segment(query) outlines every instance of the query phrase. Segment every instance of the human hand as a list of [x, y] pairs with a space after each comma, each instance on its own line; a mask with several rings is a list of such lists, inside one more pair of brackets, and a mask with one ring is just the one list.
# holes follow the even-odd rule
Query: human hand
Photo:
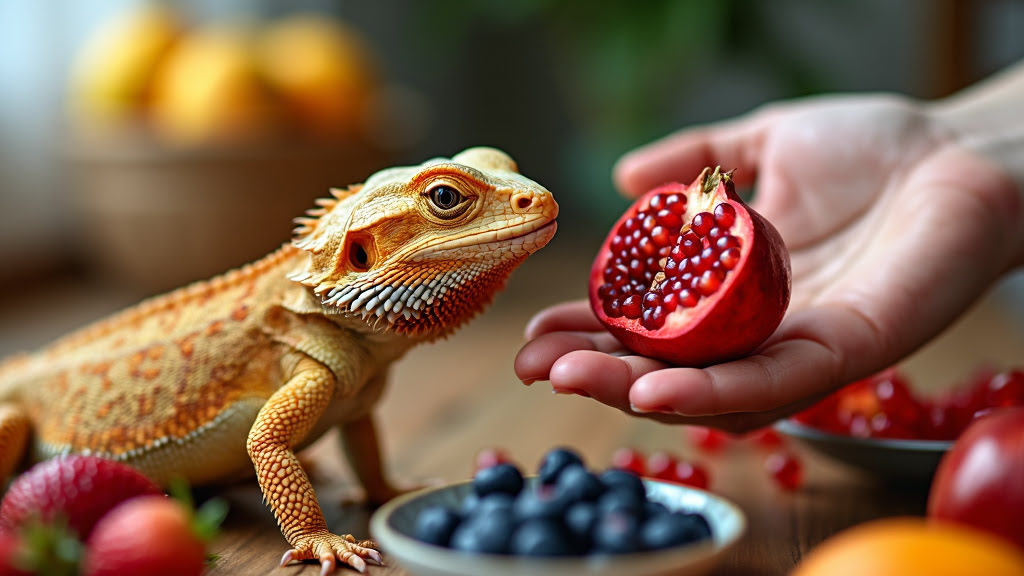
[[665, 181], [689, 181], [707, 165], [733, 169], [737, 188], [757, 184], [752, 206], [776, 226], [790, 250], [793, 269], [792, 299], [787, 315], [773, 336], [748, 357], [701, 369], [675, 366], [628, 352], [598, 323], [586, 301], [561, 304], [538, 313], [526, 328], [529, 341], [516, 356], [515, 371], [524, 382], [549, 380], [555, 391], [584, 395], [625, 411], [661, 421], [710, 425], [738, 431], [760, 426], [799, 410], [842, 385], [888, 367], [934, 337], [967, 309], [997, 278], [1021, 260], [1019, 197], [1012, 180], [995, 164], [961, 146], [934, 115], [917, 103], [890, 96], [823, 98], [765, 107], [747, 116], [721, 124], [685, 130], [626, 155], [615, 168], [615, 182], [627, 195], [636, 196]]

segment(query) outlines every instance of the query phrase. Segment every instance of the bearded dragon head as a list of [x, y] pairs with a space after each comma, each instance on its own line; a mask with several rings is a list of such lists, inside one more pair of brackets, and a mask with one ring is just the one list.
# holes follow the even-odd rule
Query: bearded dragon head
[[514, 161], [503, 152], [490, 148], [471, 148], [449, 159], [433, 159], [418, 166], [384, 169], [362, 183], [344, 190], [332, 190], [333, 197], [318, 201], [319, 207], [297, 221], [294, 245], [310, 253], [307, 267], [291, 277], [309, 288], [326, 312], [360, 318], [374, 328], [415, 336], [438, 336], [448, 333], [484, 309], [506, 282], [507, 277], [526, 257], [546, 245], [555, 233], [558, 207], [549, 190], [520, 174]]

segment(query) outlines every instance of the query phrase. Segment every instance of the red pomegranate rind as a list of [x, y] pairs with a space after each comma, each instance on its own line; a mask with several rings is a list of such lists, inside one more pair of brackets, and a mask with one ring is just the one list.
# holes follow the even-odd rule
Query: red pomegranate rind
[[789, 256], [781, 237], [770, 223], [743, 203], [735, 192], [729, 173], [706, 169], [691, 185], [667, 184], [644, 194], [616, 223], [593, 263], [590, 279], [590, 302], [596, 316], [609, 331], [632, 351], [679, 365], [705, 366], [741, 357], [751, 352], [778, 328], [789, 302], [791, 279]]

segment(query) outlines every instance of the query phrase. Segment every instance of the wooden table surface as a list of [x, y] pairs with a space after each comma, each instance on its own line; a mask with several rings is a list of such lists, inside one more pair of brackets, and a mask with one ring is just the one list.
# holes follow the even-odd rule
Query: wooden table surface
[[[409, 484], [468, 479], [475, 453], [485, 447], [503, 447], [525, 470], [534, 470], [543, 453], [557, 444], [575, 447], [594, 468], [606, 467], [615, 448], [630, 446], [648, 453], [663, 449], [704, 464], [711, 474], [711, 490], [737, 504], [748, 515], [748, 533], [714, 574], [754, 576], [785, 575], [814, 546], [841, 529], [877, 517], [925, 512], [926, 486], [888, 486], [793, 445], [804, 462], [806, 474], [803, 488], [793, 493], [781, 491], [761, 469], [766, 452], [749, 443], [735, 443], [718, 454], [703, 453], [691, 445], [683, 429], [630, 417], [585, 398], [552, 394], [545, 381], [525, 388], [512, 372], [512, 360], [522, 341], [522, 330], [530, 314], [545, 305], [584, 294], [590, 255], [553, 246], [527, 261], [489, 312], [446, 341], [416, 348], [397, 365], [378, 413], [385, 458], [393, 477]], [[221, 557], [211, 575], [257, 574], [313, 576], [320, 572], [316, 564], [296, 564], [279, 569], [278, 562], [287, 547], [253, 482], [221, 490], [232, 509], [212, 550]], [[979, 358], [1012, 362], [1024, 341], [1019, 326], [1001, 300], [988, 299], [948, 334], [906, 363], [916, 380], [947, 383], [953, 376], [966, 374]], [[0, 303], [0, 353], [40, 344], [63, 331], [127, 303], [94, 288], [56, 283], [57, 288], [32, 290]], [[369, 510], [341, 503], [358, 495], [358, 487], [340, 455], [336, 436], [326, 436], [303, 455], [315, 464], [313, 479], [330, 527], [336, 532], [368, 538]], [[369, 574], [395, 576], [407, 574], [394, 561], [385, 567], [370, 567]]]

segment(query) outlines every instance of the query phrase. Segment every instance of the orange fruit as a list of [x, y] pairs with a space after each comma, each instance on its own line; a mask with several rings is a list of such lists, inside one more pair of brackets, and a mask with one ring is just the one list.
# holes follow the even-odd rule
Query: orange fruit
[[892, 518], [867, 522], [844, 531], [827, 540], [813, 550], [796, 568], [791, 576], [959, 576], [975, 574], [989, 576], [1024, 576], [1024, 554], [1007, 542], [975, 529], [950, 523], [930, 522], [922, 518]]

